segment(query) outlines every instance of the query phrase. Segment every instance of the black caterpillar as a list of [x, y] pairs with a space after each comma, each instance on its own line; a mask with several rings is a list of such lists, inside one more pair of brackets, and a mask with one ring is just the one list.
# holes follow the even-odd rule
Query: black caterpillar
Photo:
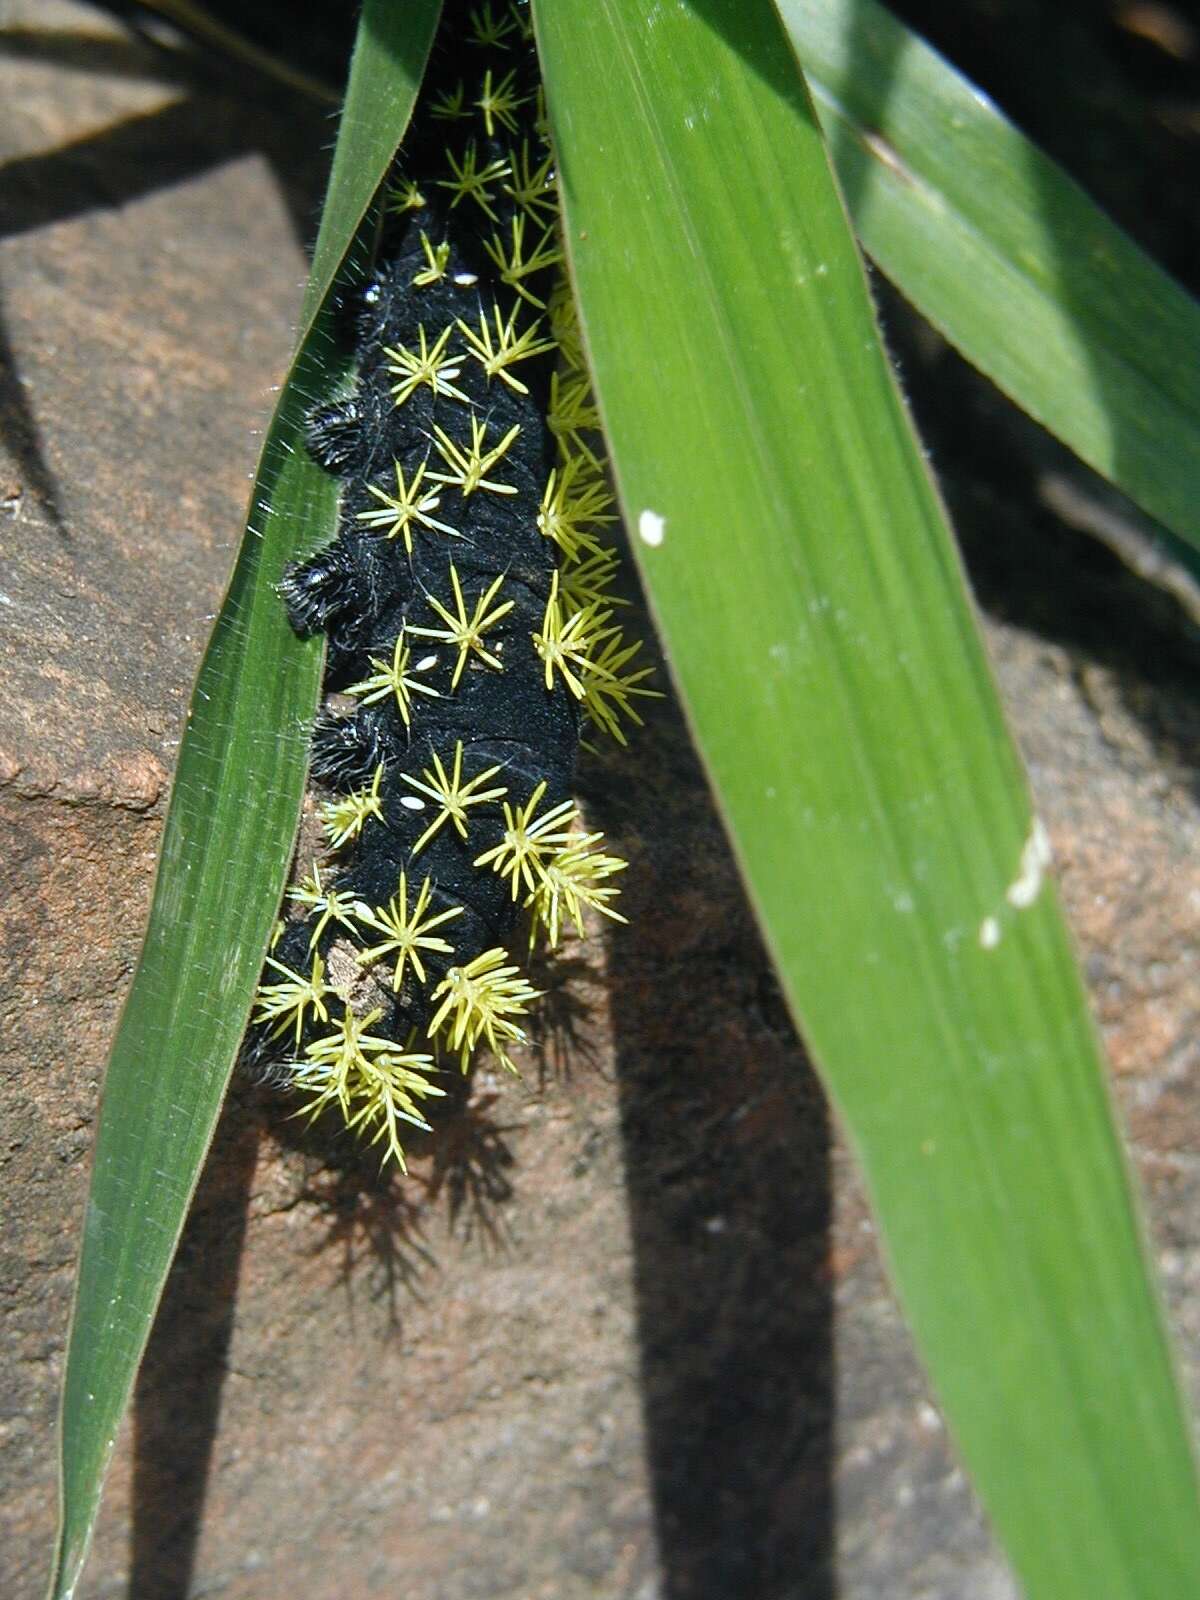
[[326, 704], [313, 731], [311, 776], [331, 792], [321, 808], [333, 861], [317, 862], [288, 898], [301, 913], [279, 927], [253, 1017], [249, 1056], [307, 1095], [313, 1112], [336, 1101], [348, 1121], [404, 1166], [400, 1123], [428, 1127], [421, 1103], [437, 1094], [437, 1060], [448, 1053], [465, 1071], [480, 1044], [511, 1068], [507, 1047], [526, 1038], [519, 1020], [537, 994], [507, 950], [522, 915], [554, 946], [568, 920], [581, 932], [585, 906], [617, 920], [614, 877], [626, 863], [602, 850], [602, 835], [581, 833], [571, 792], [582, 723], [618, 737], [648, 676], [614, 620], [616, 552], [601, 542], [616, 513], [595, 444], [597, 420], [559, 245], [557, 192], [526, 3], [464, 5], [448, 4], [401, 162], [386, 191], [377, 268], [342, 317], [359, 359], [355, 392], [312, 413], [307, 442], [316, 461], [343, 480], [339, 536], [311, 561], [288, 572], [279, 588], [296, 631], [327, 634]]

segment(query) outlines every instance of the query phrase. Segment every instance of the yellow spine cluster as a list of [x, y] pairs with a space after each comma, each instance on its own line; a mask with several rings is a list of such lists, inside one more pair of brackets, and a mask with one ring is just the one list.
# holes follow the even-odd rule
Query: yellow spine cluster
[[556, 441], [559, 463], [550, 473], [538, 517], [539, 530], [561, 551], [562, 561], [547, 603], [542, 629], [532, 641], [545, 666], [548, 688], [557, 670], [593, 725], [625, 745], [622, 717], [641, 723], [634, 701], [658, 694], [645, 683], [653, 668], [635, 665], [641, 642], [627, 642], [612, 609], [627, 602], [610, 591], [620, 564], [617, 550], [602, 543], [603, 528], [617, 520], [614, 501], [597, 451], [599, 415], [591, 389], [577, 312], [569, 284], [563, 275], [550, 296], [547, 310], [551, 331], [559, 351], [560, 370], [553, 375], [548, 425]]

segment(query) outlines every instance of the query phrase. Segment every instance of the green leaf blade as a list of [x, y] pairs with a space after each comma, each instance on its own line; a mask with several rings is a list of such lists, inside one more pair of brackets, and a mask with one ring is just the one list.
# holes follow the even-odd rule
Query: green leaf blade
[[388, 0], [367, 0], [303, 313], [300, 348], [267, 435], [252, 495], [250, 525], [198, 676], [168, 811], [148, 930], [105, 1077], [64, 1381], [61, 1421], [61, 1509], [49, 1600], [73, 1595], [85, 1558], [111, 1453], [240, 1042], [289, 865], [307, 770], [307, 732], [320, 684], [323, 644], [293, 635], [275, 588], [285, 566], [333, 535], [337, 511], [337, 482], [314, 466], [304, 447], [304, 419], [315, 397], [335, 392], [348, 367], [331, 334], [330, 291], [406, 125], [437, 20], [437, 0], [415, 0], [400, 11]]
[[574, 277], [620, 492], [663, 641], [776, 966], [864, 1167], [902, 1299], [968, 1465], [1029, 1596], [1068, 1600], [1190, 1592], [1200, 1580], [1200, 1527], [1191, 1447], [1086, 1003], [952, 543], [885, 358], [818, 128], [771, 7], [716, 0], [664, 7], [644, 0], [558, 0], [537, 10]]
[[990, 101], [874, 0], [776, 0], [810, 85], [855, 226], [865, 248], [919, 310], [972, 362], [1028, 413], [1168, 528], [1200, 549], [1200, 306], [1134, 244], [1065, 173], [1010, 124]]

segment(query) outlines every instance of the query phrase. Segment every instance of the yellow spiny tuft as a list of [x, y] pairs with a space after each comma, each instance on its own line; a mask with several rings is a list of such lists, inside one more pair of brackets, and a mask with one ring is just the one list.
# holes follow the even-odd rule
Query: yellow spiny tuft
[[438, 808], [438, 815], [413, 846], [412, 855], [416, 855], [447, 821], [452, 821], [460, 838], [466, 840], [468, 823], [467, 812], [470, 807], [497, 801], [503, 798], [509, 790], [503, 785], [485, 791], [479, 787], [501, 771], [500, 765], [492, 765], [465, 782], [462, 781], [463, 743], [460, 739], [456, 744], [451, 774], [447, 775], [437, 751], [432, 752], [433, 770], [425, 769], [420, 779], [407, 774], [402, 775], [403, 782], [434, 801]]
[[585, 559], [568, 562], [561, 570], [560, 596], [564, 607], [568, 612], [582, 609], [590, 605], [623, 606], [631, 604], [623, 597], [610, 593], [610, 588], [619, 569], [620, 559], [617, 551], [610, 547], [602, 547], [589, 554]]
[[600, 419], [586, 375], [569, 375], [564, 378], [557, 371], [551, 375], [550, 402], [547, 413], [547, 425], [565, 458], [574, 454], [586, 460], [595, 472], [601, 472], [601, 463], [583, 435], [599, 430]]
[[592, 530], [618, 520], [612, 509], [615, 503], [604, 480], [590, 472], [588, 463], [577, 455], [551, 470], [537, 516], [537, 527], [542, 534], [556, 543], [568, 561], [580, 561], [585, 550], [599, 552], [601, 548]]
[[481, 489], [504, 496], [517, 495], [518, 489], [514, 486], [490, 480], [485, 476], [504, 456], [520, 433], [520, 424], [514, 424], [497, 445], [485, 451], [486, 427], [473, 412], [470, 419], [472, 434], [472, 444], [466, 451], [436, 424], [433, 431], [435, 448], [450, 471], [446, 473], [430, 472], [431, 480], [459, 488], [464, 498]]
[[426, 268], [415, 274], [411, 281], [415, 287], [426, 287], [445, 279], [450, 253], [449, 241], [444, 241], [435, 247], [423, 229], [420, 235], [422, 248], [427, 264]]
[[538, 165], [531, 155], [528, 141], [523, 141], [519, 154], [509, 156], [512, 181], [504, 184], [503, 189], [538, 225], [545, 226], [554, 222], [558, 215], [557, 187], [554, 176], [554, 157], [548, 154]]
[[451, 562], [450, 573], [456, 608], [453, 613], [433, 595], [426, 595], [428, 605], [445, 621], [445, 628], [410, 626], [408, 631], [420, 636], [441, 640], [454, 646], [459, 652], [451, 684], [452, 691], [457, 688], [468, 657], [473, 652], [497, 671], [503, 670], [501, 661], [482, 644], [483, 635], [513, 608], [514, 602], [510, 600], [489, 610], [503, 583], [503, 576], [497, 577], [476, 603], [473, 612], [468, 616], [459, 578], [455, 566]]
[[424, 325], [418, 327], [419, 352], [415, 352], [402, 345], [384, 347], [384, 355], [388, 357], [385, 368], [398, 379], [390, 388], [395, 405], [400, 406], [421, 386], [428, 386], [436, 396], [447, 395], [469, 405], [469, 397], [451, 381], [461, 374], [461, 353], [446, 355], [446, 346], [455, 329], [450, 323], [430, 348]]
[[489, 138], [495, 137], [496, 124], [501, 125], [508, 133], [517, 133], [518, 125], [515, 113], [527, 101], [517, 94], [515, 83], [515, 69], [509, 71], [494, 85], [492, 69], [488, 68], [485, 73], [482, 93], [473, 104], [483, 115], [486, 133]]
[[321, 814], [331, 848], [336, 850], [360, 834], [367, 820], [372, 817], [382, 820], [382, 808], [379, 791], [384, 768], [381, 763], [376, 769], [372, 783], [369, 787], [356, 791], [335, 801], [324, 803], [321, 807]]
[[526, 255], [525, 236], [526, 215], [520, 214], [511, 219], [511, 246], [507, 247], [497, 234], [484, 241], [484, 248], [497, 270], [500, 279], [522, 298], [538, 309], [545, 310], [545, 304], [526, 287], [525, 280], [539, 272], [562, 261], [562, 253], [555, 243], [555, 227], [547, 225], [537, 245]]
[[346, 693], [360, 698], [365, 706], [394, 695], [400, 715], [406, 728], [410, 725], [413, 692], [440, 698], [438, 691], [408, 672], [411, 651], [405, 641], [405, 628], [401, 629], [394, 646], [391, 662], [373, 656], [369, 658], [370, 664], [378, 669], [374, 676], [348, 686]]
[[299, 885], [288, 890], [286, 898], [307, 907], [312, 913], [321, 913], [310, 938], [309, 949], [313, 949], [330, 921], [335, 921], [350, 930], [354, 929], [353, 914], [355, 902], [351, 896], [342, 894], [335, 888], [322, 885], [319, 865], [313, 861], [310, 876]]
[[534, 37], [532, 16], [526, 0], [510, 0], [510, 11], [521, 38], [526, 41], [532, 41]]
[[493, 223], [498, 220], [492, 205], [493, 196], [490, 186], [511, 175], [508, 163], [497, 158], [490, 161], [483, 167], [479, 167], [476, 145], [472, 141], [466, 148], [460, 161], [450, 149], [446, 151], [447, 162], [454, 174], [454, 178], [437, 180], [438, 186], [446, 188], [452, 193], [451, 210], [465, 199], [472, 199]]
[[545, 860], [569, 841], [569, 827], [579, 814], [573, 801], [560, 802], [538, 819], [534, 815], [545, 794], [548, 783], [544, 780], [537, 785], [525, 807], [514, 807], [504, 801], [505, 831], [501, 844], [475, 857], [474, 866], [490, 866], [502, 878], [511, 877], [512, 898], [516, 901], [522, 884], [532, 893], [543, 876]]
[[557, 568], [553, 575], [550, 595], [545, 610], [541, 632], [532, 635], [535, 647], [544, 664], [545, 689], [552, 690], [554, 683], [553, 673], [557, 669], [571, 693], [578, 699], [585, 700], [586, 690], [582, 677], [593, 669], [593, 659], [606, 637], [606, 626], [612, 615], [594, 602], [580, 610], [565, 612], [559, 597], [560, 574]]
[[414, 181], [402, 179], [386, 188], [386, 209], [391, 212], [402, 214], [408, 211], [424, 208], [428, 202], [419, 187]]
[[518, 966], [505, 964], [509, 957], [504, 949], [495, 947], [461, 966], [452, 967], [435, 990], [433, 1000], [441, 1002], [427, 1029], [432, 1040], [444, 1032], [446, 1046], [459, 1053], [461, 1070], [466, 1071], [473, 1052], [481, 1040], [487, 1044], [502, 1065], [512, 1072], [516, 1071], [504, 1047], [514, 1042], [525, 1043], [525, 1031], [511, 1019], [526, 1013], [530, 1003], [541, 995], [520, 973]]
[[315, 1018], [323, 1022], [329, 1019], [324, 997], [334, 991], [324, 983], [325, 965], [319, 953], [314, 953], [310, 976], [306, 977], [271, 957], [267, 957], [267, 965], [284, 974], [287, 981], [261, 985], [256, 998], [256, 1009], [251, 1020], [257, 1023], [275, 1023], [270, 1037], [280, 1037], [294, 1025], [296, 1045], [299, 1046], [307, 1012], [311, 1010]]
[[499, 305], [493, 305], [495, 337], [484, 313], [480, 310], [480, 330], [478, 334], [461, 318], [457, 325], [467, 341], [470, 354], [479, 361], [489, 379], [497, 376], [517, 393], [528, 394], [528, 387], [513, 376], [507, 369], [518, 362], [550, 351], [555, 348], [553, 340], [535, 338], [541, 319], [537, 319], [518, 336], [514, 330], [518, 308], [514, 306], [507, 320], [502, 319]]
[[629, 666], [641, 648], [640, 640], [626, 646], [620, 629], [613, 628], [590, 663], [590, 670], [584, 682], [583, 707], [592, 722], [623, 745], [628, 744], [619, 717], [623, 715], [640, 726], [643, 720], [631, 703], [634, 697], [662, 697], [660, 692], [644, 686], [643, 680], [652, 674], [653, 669], [648, 666], [629, 671]]
[[432, 101], [430, 108], [431, 115], [440, 120], [458, 120], [470, 117], [471, 111], [466, 102], [466, 93], [464, 83], [460, 80], [453, 90], [445, 91]]
[[446, 1092], [428, 1081], [427, 1075], [437, 1070], [431, 1054], [396, 1049], [395, 1041], [366, 1032], [383, 1016], [378, 1007], [359, 1020], [349, 1003], [329, 1035], [311, 1042], [303, 1059], [292, 1064], [296, 1088], [310, 1096], [302, 1112], [313, 1118], [327, 1105], [337, 1103], [349, 1128], [364, 1131], [378, 1127], [370, 1142], [386, 1139], [386, 1155], [392, 1156], [403, 1171], [407, 1168], [396, 1125], [403, 1122], [427, 1131], [429, 1127], [416, 1103], [422, 1098], [442, 1096]]
[[469, 15], [470, 30], [468, 36], [471, 42], [482, 47], [507, 48], [507, 38], [521, 28], [518, 19], [502, 12], [498, 17], [493, 17], [490, 0], [485, 0], [482, 4], [472, 9]]
[[412, 528], [413, 524], [457, 538], [463, 537], [460, 531], [432, 517], [430, 513], [440, 507], [440, 491], [431, 488], [421, 489], [426, 470], [424, 461], [418, 466], [410, 481], [406, 482], [400, 461], [393, 461], [397, 490], [394, 496], [375, 485], [368, 485], [368, 491], [381, 505], [357, 513], [356, 520], [365, 524], [374, 531], [382, 531], [387, 540], [403, 537], [407, 553], [413, 553]]
[[393, 992], [398, 992], [402, 984], [406, 962], [410, 962], [420, 983], [426, 983], [426, 975], [420, 954], [422, 950], [453, 955], [453, 947], [442, 937], [433, 933], [434, 929], [463, 914], [463, 906], [453, 906], [434, 915], [426, 915], [432, 893], [432, 885], [428, 875], [423, 881], [410, 911], [408, 904], [406, 873], [401, 871], [398, 891], [384, 907], [372, 908], [360, 902], [356, 905], [356, 915], [360, 925], [385, 934], [383, 941], [364, 950], [362, 958], [367, 965], [386, 956], [395, 956]]
[[548, 302], [548, 312], [552, 332], [558, 345], [563, 363], [572, 374], [586, 373], [586, 362], [583, 346], [583, 339], [576, 303], [568, 279], [563, 275], [558, 278]]
[[386, 1142], [384, 1161], [390, 1156], [403, 1172], [407, 1171], [404, 1150], [400, 1141], [398, 1124], [402, 1122], [431, 1132], [417, 1102], [428, 1097], [443, 1097], [446, 1091], [430, 1082], [426, 1074], [438, 1070], [430, 1053], [406, 1051], [386, 1052], [363, 1060], [351, 1090], [352, 1106], [356, 1100], [359, 1108], [347, 1117], [347, 1126], [352, 1131], [370, 1135], [369, 1143]]
[[627, 868], [627, 861], [592, 848], [604, 838], [601, 832], [574, 836], [543, 864], [540, 881], [525, 903], [532, 911], [530, 938], [531, 947], [539, 929], [543, 930], [552, 949], [558, 945], [564, 915], [574, 923], [577, 934], [584, 936], [582, 909], [586, 906], [613, 920], [624, 923], [628, 921], [608, 903], [619, 893], [619, 888], [604, 881]]

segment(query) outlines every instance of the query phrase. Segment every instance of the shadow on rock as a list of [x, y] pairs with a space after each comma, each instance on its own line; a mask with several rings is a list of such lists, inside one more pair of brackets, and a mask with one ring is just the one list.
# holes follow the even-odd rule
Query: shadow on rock
[[832, 1411], [831, 1292], [827, 1264], [830, 1218], [829, 1127], [824, 1098], [791, 1027], [680, 717], [670, 701], [656, 710], [637, 748], [638, 779], [628, 783], [624, 755], [613, 757], [611, 781], [596, 774], [590, 815], [632, 859], [621, 906], [631, 922], [609, 940], [611, 1006], [633, 1244], [644, 1414], [663, 1596], [675, 1600], [827, 1600], [832, 1594]]
[[134, 1416], [130, 1600], [184, 1600], [188, 1593], [204, 1507], [234, 1319], [236, 1294], [259, 1139], [258, 1127], [232, 1105], [221, 1119], [164, 1292], [135, 1389]]
[[572, 954], [569, 945], [556, 951], [536, 949], [526, 965], [531, 983], [541, 992], [541, 998], [528, 1019], [529, 1044], [538, 1068], [537, 1088], [542, 1092], [551, 1083], [568, 1083], [577, 1072], [600, 1072], [601, 1053], [595, 1032], [596, 1020], [607, 1009], [606, 978], [596, 965], [581, 955]]

